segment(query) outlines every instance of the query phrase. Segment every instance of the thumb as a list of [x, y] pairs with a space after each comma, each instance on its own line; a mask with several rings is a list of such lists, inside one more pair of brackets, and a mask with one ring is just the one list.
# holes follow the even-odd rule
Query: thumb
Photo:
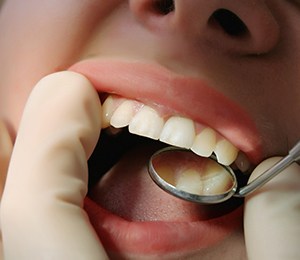
[[[246, 247], [248, 253], [249, 259], [258, 259], [262, 260], [267, 259], [277, 260], [300, 259], [300, 250], [299, 246], [300, 232], [300, 166], [294, 163], [264, 186], [246, 198], [245, 203], [245, 213], [244, 218]], [[270, 158], [259, 165], [252, 174], [251, 179], [255, 178], [276, 163], [281, 158]]]
[[33, 90], [26, 105], [11, 159], [1, 207], [1, 223], [3, 235], [4, 256], [8, 259], [102, 259], [106, 258], [104, 251], [82, 208], [84, 198], [87, 191], [87, 161], [98, 139], [101, 127], [100, 116], [100, 103], [97, 93], [86, 78], [73, 72], [60, 72], [48, 76], [40, 81]]

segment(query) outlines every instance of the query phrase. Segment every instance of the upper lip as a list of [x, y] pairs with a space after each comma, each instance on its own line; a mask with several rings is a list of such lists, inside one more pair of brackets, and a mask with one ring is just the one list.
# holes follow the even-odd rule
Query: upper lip
[[260, 136], [254, 122], [245, 110], [240, 106], [221, 93], [207, 85], [203, 80], [191, 77], [187, 77], [174, 73], [159, 65], [140, 62], [93, 59], [79, 62], [70, 67], [70, 70], [77, 72], [86, 76], [92, 83], [98, 92], [113, 93], [128, 98], [138, 100], [146, 104], [155, 106], [160, 105], [171, 114], [179, 114], [190, 118], [197, 122], [204, 124], [214, 129], [236, 146], [240, 150], [245, 153], [252, 163], [257, 164], [261, 159], [261, 143]]

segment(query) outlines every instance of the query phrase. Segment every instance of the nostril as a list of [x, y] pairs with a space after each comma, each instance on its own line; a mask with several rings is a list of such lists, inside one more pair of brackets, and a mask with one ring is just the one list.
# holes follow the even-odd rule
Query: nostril
[[166, 15], [175, 10], [175, 7], [174, 0], [155, 0], [153, 4], [153, 7], [155, 11], [156, 12], [163, 15]]
[[213, 24], [218, 24], [228, 35], [233, 36], [243, 36], [248, 33], [248, 28], [240, 18], [232, 12], [226, 9], [217, 9], [211, 16], [209, 22]]

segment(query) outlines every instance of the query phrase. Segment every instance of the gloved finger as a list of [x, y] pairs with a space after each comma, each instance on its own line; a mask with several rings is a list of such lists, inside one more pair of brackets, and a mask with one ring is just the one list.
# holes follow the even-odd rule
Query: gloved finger
[[89, 222], [88, 217], [82, 208], [87, 189], [87, 161], [98, 139], [101, 127], [100, 116], [101, 105], [97, 93], [86, 78], [81, 75], [71, 72], [61, 72], [47, 76], [38, 83], [33, 90], [26, 105], [11, 159], [1, 207], [1, 219], [2, 223], [4, 252], [6, 259], [97, 259], [105, 259], [106, 255], [97, 236]]
[[[268, 259], [276, 260], [300, 259], [300, 249], [299, 245], [300, 237], [300, 166], [294, 163], [264, 186], [246, 198], [245, 205], [245, 219], [244, 221], [246, 246], [249, 258], [254, 260], [259, 259], [261, 260]], [[265, 170], [275, 164], [281, 158], [270, 158], [259, 165], [252, 174], [251, 179], [259, 175]]]
[[0, 200], [1, 198], [6, 178], [7, 171], [10, 158], [12, 150], [13, 144], [12, 140], [5, 123], [3, 122], [5, 121], [0, 120]]

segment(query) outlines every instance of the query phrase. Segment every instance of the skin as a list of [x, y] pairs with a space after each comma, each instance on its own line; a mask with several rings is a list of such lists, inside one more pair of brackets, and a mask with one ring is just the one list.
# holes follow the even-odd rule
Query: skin
[[[89, 58], [116, 58], [122, 60], [136, 60], [162, 65], [179, 74], [204, 78], [214, 88], [239, 104], [253, 118], [261, 136], [264, 158], [276, 155], [284, 155], [299, 140], [300, 82], [300, 36], [299, 32], [300, 16], [300, 7], [297, 0], [238, 0], [228, 1], [217, 0], [205, 1], [181, 0], [175, 1], [175, 14], [161, 15], [151, 7], [150, 1], [138, 0], [127, 1], [121, 0], [83, 0], [75, 2], [71, 0], [37, 1], [7, 0], [3, 7], [0, 17], [0, 79], [0, 116], [8, 125], [12, 138], [16, 136], [23, 109], [30, 92], [38, 80], [51, 73], [66, 69], [76, 62]], [[240, 36], [235, 36], [224, 33], [223, 29], [208, 22], [213, 12], [220, 8], [225, 8], [238, 15], [248, 28], [248, 34]], [[226, 251], [228, 259], [241, 259], [239, 254], [244, 254], [243, 234], [242, 228], [229, 240], [211, 253], [222, 252], [228, 243], [234, 251]], [[198, 252], [208, 257], [210, 252]]]

